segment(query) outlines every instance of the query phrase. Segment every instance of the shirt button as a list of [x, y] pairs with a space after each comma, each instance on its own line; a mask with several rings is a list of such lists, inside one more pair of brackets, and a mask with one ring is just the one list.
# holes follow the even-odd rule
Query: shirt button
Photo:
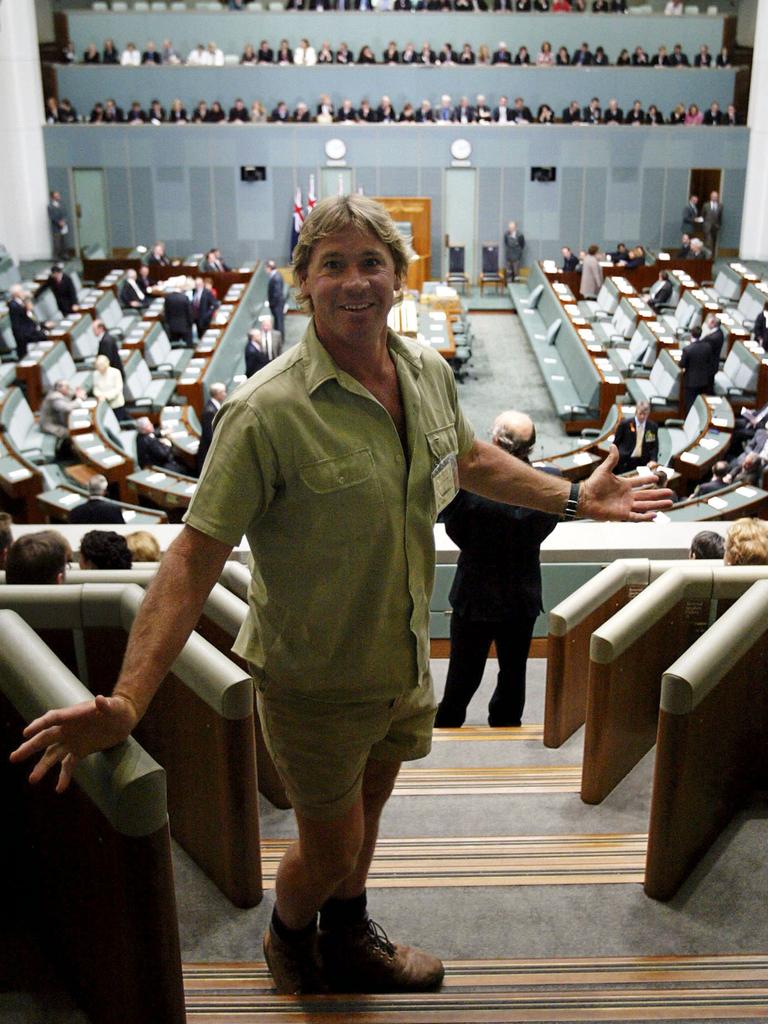
[[338, 480], [339, 483], [342, 484], [345, 482], [345, 478], [343, 475], [339, 475]]
[[395, 458], [395, 462], [398, 464], [402, 464], [402, 457], [400, 454], [396, 454]]

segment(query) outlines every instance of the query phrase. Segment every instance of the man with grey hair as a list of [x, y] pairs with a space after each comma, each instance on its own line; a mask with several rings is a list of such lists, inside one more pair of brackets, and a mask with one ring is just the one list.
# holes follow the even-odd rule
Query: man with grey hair
[[[488, 708], [488, 724], [493, 727], [520, 727], [525, 700], [527, 660], [535, 622], [542, 608], [539, 556], [541, 542], [555, 529], [559, 516], [514, 506], [462, 490], [440, 516], [450, 537], [460, 549], [456, 573], [449, 597], [453, 612], [450, 625], [451, 651], [444, 694], [437, 710], [435, 725], [440, 728], [462, 726], [471, 700], [482, 680], [491, 643], [495, 643], [498, 661], [497, 683]], [[498, 415], [493, 425], [492, 444], [512, 457], [528, 464], [535, 441], [535, 426], [528, 415], [511, 409]]]
[[141, 417], [136, 422], [137, 435], [136, 444], [136, 457], [140, 468], [147, 468], [151, 466], [156, 466], [169, 471], [192, 476], [191, 470], [174, 457], [171, 441], [160, 432], [156, 431], [155, 427], [148, 417]]
[[22, 284], [14, 282], [10, 289], [10, 300], [8, 305], [11, 327], [16, 346], [18, 360], [25, 359], [29, 345], [46, 340], [47, 336], [45, 327], [36, 318], [27, 294]]
[[57, 381], [54, 386], [45, 396], [40, 406], [40, 428], [42, 432], [54, 436], [58, 439], [56, 451], [58, 458], [67, 458], [71, 453], [71, 443], [69, 439], [69, 415], [75, 408], [79, 408], [86, 397], [85, 391], [80, 388], [75, 388], [66, 380], [62, 379]]
[[72, 509], [69, 515], [69, 522], [79, 524], [90, 524], [94, 523], [103, 524], [124, 524], [123, 512], [118, 504], [107, 497], [108, 481], [104, 475], [96, 473], [88, 479], [88, 488], [89, 498], [85, 501]]
[[294, 274], [301, 304], [311, 315], [303, 340], [235, 390], [220, 410], [211, 449], [180, 533], [167, 552], [134, 624], [113, 696], [48, 713], [28, 726], [13, 762], [40, 753], [33, 780], [60, 764], [59, 792], [65, 789], [80, 758], [124, 740], [139, 722], [198, 619], [206, 598], [234, 547], [246, 535], [252, 556], [248, 614], [234, 648], [251, 666], [265, 741], [294, 808], [299, 838], [286, 852], [277, 871], [275, 904], [263, 951], [280, 993], [426, 991], [440, 986], [444, 966], [435, 955], [391, 941], [367, 913], [366, 882], [377, 842], [380, 819], [403, 761], [424, 757], [430, 748], [435, 707], [429, 668], [429, 599], [434, 577], [434, 521], [461, 486], [498, 501], [533, 506], [554, 515], [645, 521], [670, 504], [666, 490], [638, 490], [611, 475], [616, 451], [580, 486], [537, 472], [499, 448], [476, 439], [459, 406], [451, 367], [433, 350], [399, 337], [386, 327], [389, 311], [405, 286], [410, 254], [387, 210], [370, 198], [352, 195], [321, 199], [305, 222], [294, 252]]

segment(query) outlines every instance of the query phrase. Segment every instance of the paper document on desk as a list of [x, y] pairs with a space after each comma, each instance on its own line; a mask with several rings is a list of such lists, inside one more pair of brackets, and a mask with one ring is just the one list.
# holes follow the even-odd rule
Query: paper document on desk
[[728, 506], [728, 502], [721, 498], [714, 496], [707, 500], [707, 504], [717, 510], [722, 510]]

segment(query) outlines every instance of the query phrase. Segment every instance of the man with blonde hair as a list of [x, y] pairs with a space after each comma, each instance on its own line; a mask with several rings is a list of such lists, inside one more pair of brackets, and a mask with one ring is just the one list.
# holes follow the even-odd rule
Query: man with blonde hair
[[205, 600], [233, 547], [246, 535], [252, 555], [249, 613], [234, 648], [251, 665], [266, 742], [294, 807], [299, 836], [277, 868], [275, 908], [263, 948], [276, 986], [281, 993], [425, 991], [440, 986], [444, 965], [431, 954], [391, 942], [366, 913], [366, 880], [377, 841], [379, 821], [403, 760], [424, 757], [429, 750], [435, 708], [429, 671], [429, 597], [434, 580], [434, 519], [461, 486], [499, 500], [566, 516], [644, 520], [668, 504], [668, 491], [638, 490], [611, 475], [616, 452], [580, 487], [537, 472], [494, 446], [476, 440], [459, 407], [452, 372], [441, 356], [388, 330], [387, 316], [406, 279], [410, 255], [390, 214], [374, 200], [354, 195], [321, 200], [304, 223], [294, 254], [294, 275], [301, 304], [312, 315], [303, 340], [236, 389], [220, 410], [209, 456], [180, 534], [168, 550], [138, 614], [113, 696], [47, 714], [29, 726], [14, 761], [43, 752], [32, 778], [61, 763], [59, 789], [65, 788], [80, 757], [124, 740], [137, 724], [198, 619]]

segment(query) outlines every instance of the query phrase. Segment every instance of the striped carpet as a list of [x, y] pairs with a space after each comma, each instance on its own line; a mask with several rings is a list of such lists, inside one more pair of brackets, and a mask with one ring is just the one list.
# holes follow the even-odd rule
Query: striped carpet
[[186, 964], [184, 970], [188, 1023], [195, 1024], [320, 1022], [334, 1024], [346, 1021], [367, 1024], [463, 1024], [470, 1019], [485, 1024], [509, 1024], [520, 1021], [685, 1021], [764, 1020], [768, 1014], [768, 958], [761, 956], [702, 956], [534, 960], [451, 961], [446, 964], [446, 978], [441, 992], [417, 997], [376, 995], [363, 997], [333, 996], [302, 999], [272, 995], [270, 978], [263, 963]]
[[477, 725], [466, 725], [459, 729], [435, 729], [432, 739], [433, 743], [462, 741], [466, 742], [489, 741], [499, 742], [520, 741], [543, 741], [543, 724], [532, 724], [513, 728], [501, 728]]
[[[628, 834], [590, 834], [472, 837], [454, 836], [379, 839], [368, 881], [368, 888], [447, 887], [643, 883], [647, 835]], [[263, 880], [265, 889], [273, 889], [277, 865], [293, 839], [262, 839]]]
[[581, 785], [581, 766], [539, 766], [533, 767], [404, 768], [400, 771], [394, 791], [394, 796], [430, 796], [529, 795], [579, 792]]

